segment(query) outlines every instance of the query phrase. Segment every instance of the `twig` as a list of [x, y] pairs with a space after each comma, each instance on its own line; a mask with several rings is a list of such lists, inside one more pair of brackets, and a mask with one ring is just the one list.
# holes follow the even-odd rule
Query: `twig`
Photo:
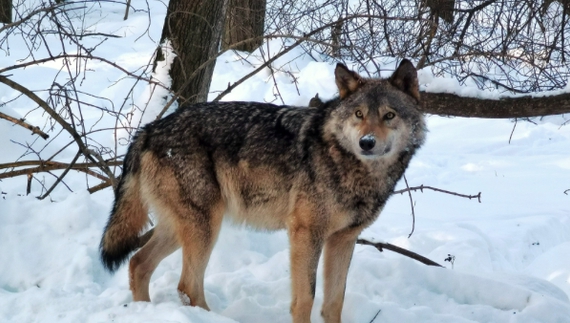
[[[67, 5], [67, 3], [62, 3], [54, 5], [47, 7], [42, 7], [29, 13], [27, 16], [17, 21], [8, 24], [4, 24], [0, 29], [0, 33], [1, 33], [8, 29], [17, 27], [27, 21], [32, 17], [37, 14], [42, 13], [48, 13], [52, 11], [54, 11], [59, 8]], [[65, 10], [78, 10], [85, 9], [85, 7], [74, 7], [76, 8], [71, 8]]]
[[155, 84], [167, 90], [170, 90], [165, 85], [150, 78], [146, 78], [129, 71], [124, 68], [118, 64], [109, 60], [105, 58], [96, 56], [83, 54], [79, 53], [80, 54], [65, 54], [55, 55], [48, 57], [40, 59], [25, 62], [20, 64], [16, 64], [0, 69], [0, 74], [5, 73], [11, 70], [19, 69], [23, 69], [29, 66], [38, 65], [48, 62], [51, 62], [59, 60], [66, 60], [77, 59], [94, 60], [102, 62], [111, 66], [126, 74], [126, 75], [135, 79], [142, 80], [150, 84]]
[[432, 18], [426, 23], [430, 25], [429, 37], [426, 44], [422, 43], [423, 35], [419, 35], [418, 43], [419, 47], [416, 52], [411, 57], [416, 57], [420, 51], [424, 51], [422, 55], [416, 66], [418, 70], [424, 67], [428, 58], [432, 42], [435, 37], [437, 31], [439, 26], [438, 17], [433, 15]]
[[37, 198], [40, 200], [42, 200], [46, 198], [55, 188], [63, 179], [66, 176], [70, 169], [74, 168], [73, 167], [76, 163], [78, 159], [81, 155], [81, 151], [78, 151], [76, 155], [69, 165], [68, 166], [56, 180], [48, 190], [42, 195]]
[[510, 144], [512, 139], [512, 137], [516, 128], [518, 121], [518, 120], [516, 117], [515, 120], [514, 125], [510, 134], [508, 143]]
[[[267, 66], [269, 70], [274, 84], [274, 88], [276, 89], [277, 93], [277, 95], [281, 101], [282, 104], [285, 105], [285, 103], [279, 89], [276, 78], [275, 77], [275, 72], [274, 68], [270, 65]], [[267, 56], [270, 57], [270, 46], [269, 42], [266, 43], [267, 47]], [[262, 58], [265, 62], [265, 56], [261, 46], [260, 50]]]
[[404, 180], [407, 188], [410, 201], [411, 210], [412, 214], [412, 228], [408, 236], [409, 239], [412, 235], [415, 229], [415, 212], [414, 205], [412, 197], [411, 192], [406, 176], [404, 174]]
[[358, 239], [356, 243], [358, 244], [374, 246], [381, 252], [385, 249], [398, 253], [418, 261], [426, 265], [432, 266], [443, 267], [443, 266], [425, 257], [413, 252], [403, 248], [387, 243], [377, 242], [373, 242], [363, 239]]
[[379, 309], [375, 315], [369, 323], [373, 323], [374, 321], [380, 313], [381, 311], [381, 309]]
[[[55, 161], [47, 160], [25, 160], [23, 161], [19, 161], [7, 163], [0, 164], [0, 169], [21, 167], [28, 166], [42, 166], [55, 167], [50, 170], [61, 169], [65, 168], [70, 164]], [[84, 163], [76, 163], [74, 169], [81, 168], [86, 168], [97, 167], [98, 163], [89, 162]], [[111, 166], [119, 166], [123, 164], [122, 160], [109, 159], [104, 161], [106, 163]], [[0, 178], [8, 178], [2, 175], [0, 173]]]
[[88, 192], [91, 194], [95, 193], [96, 192], [106, 188], [113, 185], [108, 181], [104, 182], [103, 182], [95, 186], [88, 188]]
[[30, 194], [31, 192], [31, 186], [33, 178], [33, 176], [30, 172], [28, 175], [27, 173], [27, 181], [26, 192], [26, 196]]
[[[31, 178], [35, 180], [35, 181], [41, 185], [42, 189], [43, 192], [46, 189], [45, 184], [45, 177], [44, 180], [40, 180], [40, 179], [33, 177]], [[50, 196], [50, 201], [53, 202], [53, 201]], [[18, 195], [20, 196], [19, 193]]]
[[131, 0], [127, 0], [125, 13], [124, 16], [123, 20], [127, 20], [128, 19], [130, 4], [131, 6]]
[[320, 28], [300, 38], [294, 43], [266, 61], [256, 69], [240, 79], [234, 83], [212, 100], [213, 102], [218, 101], [224, 96], [229, 93], [235, 88], [260, 71], [269, 66], [276, 60], [304, 42], [306, 40], [314, 33], [319, 30], [323, 28]]
[[0, 118], [5, 119], [16, 124], [28, 129], [29, 130], [33, 132], [31, 133], [37, 134], [42, 137], [42, 138], [47, 140], [49, 137], [49, 135], [40, 130], [40, 128], [36, 126], [33, 126], [25, 122], [21, 119], [17, 119], [1, 112], [0, 113]]
[[564, 194], [569, 195], [568, 192], [570, 192], [570, 189], [568, 189], [564, 191]]
[[439, 192], [470, 199], [477, 198], [479, 203], [481, 203], [481, 192], [480, 192], [476, 195], [470, 195], [462, 194], [445, 190], [429, 186], [423, 185], [422, 183], [422, 185], [394, 191], [392, 194], [401, 194], [405, 192], [411, 191], [415, 191], [420, 190], [423, 194], [423, 189], [427, 189]]

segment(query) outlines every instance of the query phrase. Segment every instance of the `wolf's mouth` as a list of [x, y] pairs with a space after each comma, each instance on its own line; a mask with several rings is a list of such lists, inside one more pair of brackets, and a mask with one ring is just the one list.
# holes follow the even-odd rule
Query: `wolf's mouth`
[[377, 156], [382, 156], [388, 154], [391, 150], [391, 144], [387, 144], [383, 149], [363, 150], [360, 151], [360, 154], [364, 156], [370, 157]]

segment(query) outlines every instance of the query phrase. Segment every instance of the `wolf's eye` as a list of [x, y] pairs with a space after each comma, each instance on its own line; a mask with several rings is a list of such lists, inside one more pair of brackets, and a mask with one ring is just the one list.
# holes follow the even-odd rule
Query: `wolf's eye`
[[357, 110], [355, 113], [355, 116], [360, 119], [364, 118], [363, 117], [363, 114], [361, 110]]
[[390, 120], [394, 118], [395, 117], [395, 113], [391, 112], [388, 112], [388, 113], [384, 115], [384, 119], [386, 120]]

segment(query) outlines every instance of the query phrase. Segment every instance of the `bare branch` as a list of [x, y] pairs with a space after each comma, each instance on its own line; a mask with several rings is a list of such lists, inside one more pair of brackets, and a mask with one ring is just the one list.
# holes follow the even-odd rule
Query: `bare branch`
[[[104, 181], [110, 181], [110, 179], [95, 172], [90, 169], [91, 168], [100, 166], [98, 162], [84, 163], [76, 163], [72, 165], [71, 164], [52, 161], [47, 161], [35, 160], [33, 161], [23, 161], [4, 164], [0, 164], [0, 169], [22, 167], [27, 166], [38, 165], [37, 167], [15, 170], [6, 172], [0, 174], [0, 179], [9, 178], [34, 173], [65, 169], [69, 168], [75, 170], [80, 171]], [[106, 164], [110, 166], [117, 166], [122, 165], [122, 161], [106, 161]]]
[[88, 188], [88, 192], [91, 194], [92, 194], [99, 191], [111, 186], [112, 186], [112, 183], [108, 181], [107, 182], [103, 182], [95, 186]]
[[128, 19], [129, 9], [131, 5], [131, 0], [127, 0], [126, 5], [125, 13], [124, 16], [123, 20], [127, 20]]
[[73, 127], [68, 123], [58, 114], [44, 101], [33, 92], [21, 85], [11, 80], [4, 76], [0, 75], [0, 82], [5, 84], [20, 92], [27, 96], [35, 102], [41, 107], [68, 132], [72, 136], [84, 155], [98, 166], [108, 177], [112, 182], [116, 182], [114, 175], [111, 171], [108, 164], [98, 162], [92, 155], [92, 153], [83, 142], [81, 137]]
[[[31, 12], [26, 16], [17, 21], [13, 22], [14, 23], [5, 24], [1, 27], [0, 28], [0, 33], [4, 32], [4, 31], [18, 26], [24, 23], [29, 20], [30, 20], [30, 18], [40, 13], [50, 12], [66, 5], [66, 3], [60, 3], [62, 4], [58, 4], [47, 7], [41, 7], [38, 9], [34, 10]], [[82, 8], [71, 8], [75, 10]]]
[[422, 185], [414, 187], [408, 187], [405, 189], [397, 190], [392, 193], [393, 194], [402, 194], [406, 192], [415, 191], [421, 191], [423, 194], [423, 190], [426, 189], [435, 191], [452, 195], [466, 198], [471, 199], [477, 198], [479, 203], [481, 203], [481, 192], [480, 192], [476, 195], [467, 195], [454, 192], [441, 189], [429, 186], [423, 185], [422, 183]]
[[48, 139], [49, 135], [42, 131], [41, 131], [39, 127], [30, 125], [21, 119], [17, 119], [5, 114], [1, 112], [0, 113], [0, 118], [5, 119], [16, 124], [21, 126], [27, 129], [32, 131], [32, 133], [37, 134], [43, 138], [44, 139]]
[[42, 64], [48, 62], [60, 60], [71, 59], [85, 59], [99, 61], [109, 65], [117, 69], [126, 75], [136, 79], [144, 81], [150, 84], [156, 85], [168, 90], [168, 88], [163, 84], [157, 81], [150, 78], [146, 78], [129, 71], [117, 64], [103, 57], [96, 56], [92, 55], [78, 54], [60, 54], [62, 55], [57, 55], [35, 60], [27, 61], [24, 63], [11, 65], [0, 69], [0, 73], [4, 73], [12, 70], [25, 68], [30, 66]]
[[81, 151], [78, 151], [74, 158], [68, 166], [57, 179], [47, 191], [42, 195], [37, 198], [41, 200], [42, 200], [46, 198], [55, 188], [63, 179], [69, 171], [71, 169], [72, 169], [78, 159], [81, 155]]

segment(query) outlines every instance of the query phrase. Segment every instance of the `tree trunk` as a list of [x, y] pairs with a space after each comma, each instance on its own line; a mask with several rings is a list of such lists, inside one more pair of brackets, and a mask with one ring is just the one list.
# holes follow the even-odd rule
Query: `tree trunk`
[[[263, 41], [262, 37], [264, 33], [265, 12], [266, 6], [266, 0], [229, 0], [229, 6], [227, 13], [222, 41], [222, 49], [234, 49], [244, 51], [251, 52], [261, 45]], [[240, 42], [244, 43], [234, 47], [230, 46]], [[250, 41], [245, 41], [249, 39], [253, 39]]]
[[179, 94], [179, 104], [186, 103], [206, 102], [215, 64], [215, 60], [201, 68], [201, 66], [216, 55], [218, 51], [228, 0], [170, 0], [160, 42], [163, 46], [168, 39], [176, 56], [169, 71], [172, 81], [171, 90]]
[[12, 19], [12, 5], [11, 0], [0, 0], [0, 23], [4, 23], [8, 24], [13, 22]]
[[455, 4], [455, 0], [427, 0], [426, 3], [429, 8], [430, 8], [432, 15], [442, 19], [448, 23], [452, 24], [454, 19], [454, 14], [453, 12]]

